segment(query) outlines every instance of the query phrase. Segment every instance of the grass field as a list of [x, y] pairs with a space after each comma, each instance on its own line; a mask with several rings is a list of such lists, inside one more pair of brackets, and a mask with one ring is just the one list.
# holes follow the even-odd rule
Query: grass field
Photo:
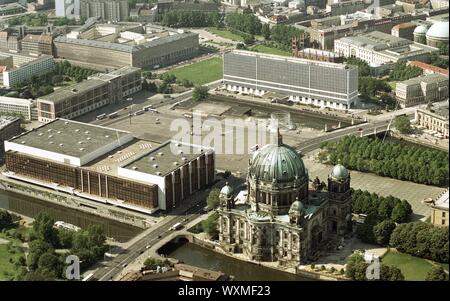
[[[399, 268], [402, 272], [405, 277], [405, 280], [415, 281], [419, 281], [424, 280], [428, 272], [433, 266], [431, 262], [421, 258], [416, 257], [406, 254], [398, 252], [394, 250], [390, 250], [382, 259], [382, 263], [390, 266], [394, 266]], [[435, 263], [442, 266], [448, 271], [450, 265], [446, 264]]]
[[[8, 252], [7, 248], [7, 244], [0, 244], [0, 281], [7, 280], [7, 276], [4, 274], [14, 275], [15, 273], [14, 263], [9, 262], [10, 258], [13, 258], [14, 262], [22, 255], [23, 255], [23, 252], [16, 248], [14, 248], [15, 250], [14, 254]], [[0, 238], [5, 239], [11, 241], [11, 238], [6, 238], [6, 236], [2, 233], [0, 233]], [[17, 240], [13, 240], [13, 244], [18, 247], [21, 243], [21, 242]]]
[[218, 36], [223, 38], [228, 39], [235, 41], [243, 41], [243, 37], [242, 37], [239, 35], [233, 33], [225, 29], [209, 28], [208, 27], [207, 31]]
[[270, 47], [263, 45], [258, 45], [254, 47], [250, 50], [258, 51], [257, 52], [270, 54], [286, 56], [292, 56], [292, 54], [290, 52], [279, 49], [278, 48]]
[[222, 58], [216, 57], [215, 58], [204, 60], [194, 64], [178, 68], [167, 73], [173, 74], [180, 80], [186, 79], [192, 82], [197, 85], [201, 85], [207, 83], [221, 79], [223, 75], [223, 62]]

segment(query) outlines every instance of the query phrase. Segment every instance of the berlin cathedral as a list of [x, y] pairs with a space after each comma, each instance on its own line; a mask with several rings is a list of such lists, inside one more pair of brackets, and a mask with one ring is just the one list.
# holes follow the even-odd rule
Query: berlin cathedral
[[328, 177], [327, 190], [318, 189], [321, 181], [317, 178], [310, 182], [308, 172], [299, 153], [292, 147], [283, 143], [281, 135], [279, 135], [277, 143], [266, 145], [255, 152], [249, 162], [247, 178], [247, 200], [243, 203], [236, 204], [232, 187], [227, 184], [220, 191], [219, 222], [219, 241], [221, 246], [226, 252], [235, 253], [242, 253], [252, 260], [261, 261], [278, 261], [280, 265], [288, 266], [308, 263], [317, 255], [319, 250], [328, 242], [334, 239], [338, 239], [351, 231], [351, 201], [350, 174], [346, 168], [339, 164], [334, 167]]

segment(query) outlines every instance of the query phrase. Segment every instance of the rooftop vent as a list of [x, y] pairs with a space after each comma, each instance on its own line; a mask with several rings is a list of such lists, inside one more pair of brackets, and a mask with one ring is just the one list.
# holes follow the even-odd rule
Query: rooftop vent
[[155, 159], [155, 157], [150, 157], [150, 160], [154, 161]]
[[48, 138], [52, 138], [53, 136], [54, 135], [49, 135]]
[[182, 157], [183, 162], [184, 161], [187, 161], [187, 158], [186, 157]]
[[90, 140], [91, 140], [91, 137], [88, 137], [85, 139]]
[[60, 143], [59, 145], [60, 147], [64, 146], [64, 144]]
[[179, 154], [183, 154], [183, 151], [181, 150], [178, 151]]
[[154, 168], [158, 168], [158, 164], [153, 164], [153, 166]]
[[178, 162], [174, 162], [172, 163], [176, 166], [180, 164]]
[[111, 155], [107, 156], [110, 158], [113, 158], [113, 156]]
[[61, 131], [57, 131], [58, 134], [61, 134]]
[[39, 133], [38, 136], [42, 136], [43, 134], [44, 133]]
[[119, 150], [117, 153], [120, 154], [123, 152]]
[[85, 134], [89, 134], [89, 131], [85, 131]]
[[181, 145], [182, 144], [178, 142], [177, 144], [176, 142], [176, 146], [180, 147]]
[[48, 129], [47, 132], [51, 132], [52, 130], [53, 129]]
[[78, 150], [83, 151], [85, 150], [85, 148], [81, 148]]
[[110, 136], [109, 135], [105, 135], [105, 138], [109, 138]]
[[158, 171], [157, 173], [156, 171], [156, 175], [160, 176], [162, 173]]
[[55, 142], [51, 141], [50, 140], [49, 144], [53, 144]]
[[64, 124], [67, 125], [70, 123], [67, 121], [65, 121]]
[[139, 168], [135, 166], [132, 167], [133, 170], [137, 170]]
[[75, 129], [75, 132], [79, 132], [80, 130], [79, 129]]
[[79, 141], [78, 144], [82, 144], [83, 142], [84, 141]]
[[163, 152], [159, 152], [158, 154], [159, 156], [163, 156], [165, 154]]
[[77, 89], [73, 88], [75, 89], [70, 90], [73, 92], [77, 92]]
[[25, 144], [25, 141], [21, 141], [22, 144]]

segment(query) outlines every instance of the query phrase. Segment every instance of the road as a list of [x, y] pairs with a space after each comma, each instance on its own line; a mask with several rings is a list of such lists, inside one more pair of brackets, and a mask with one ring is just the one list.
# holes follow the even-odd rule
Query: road
[[161, 237], [172, 231], [170, 228], [177, 223], [186, 224], [200, 216], [203, 212], [203, 207], [206, 205], [203, 199], [178, 216], [173, 217], [164, 222], [159, 225], [154, 226], [153, 231], [132, 245], [107, 263], [107, 266], [96, 271], [92, 277], [91, 280], [107, 281], [111, 280], [125, 268], [130, 263], [135, 260], [145, 251], [159, 241]]

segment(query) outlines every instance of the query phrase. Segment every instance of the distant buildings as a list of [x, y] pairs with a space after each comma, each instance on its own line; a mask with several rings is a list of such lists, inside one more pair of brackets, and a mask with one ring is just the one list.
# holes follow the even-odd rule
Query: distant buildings
[[433, 202], [432, 206], [431, 223], [437, 226], [449, 226], [449, 190], [447, 189], [444, 193], [439, 196], [437, 200]]
[[404, 23], [396, 25], [392, 28], [391, 34], [396, 37], [402, 38], [410, 40], [413, 40], [414, 38], [413, 34], [415, 29], [417, 25], [413, 23], [407, 22], [408, 23]]
[[292, 101], [323, 107], [327, 107], [345, 110], [350, 108], [357, 101], [358, 91], [358, 70], [355, 66], [287, 57], [235, 50], [224, 53], [224, 67], [223, 84], [227, 90], [257, 95], [261, 96], [269, 92], [277, 93], [289, 96]]
[[337, 16], [349, 14], [359, 11], [363, 10], [368, 4], [364, 3], [366, 2], [362, 0], [354, 0], [350, 1], [330, 3], [326, 5], [326, 12], [332, 15], [333, 16]]
[[16, 135], [18, 135], [21, 131], [20, 122], [20, 118], [17, 117], [7, 116], [2, 115], [2, 111], [0, 111], [0, 154], [2, 154], [3, 156], [4, 150], [4, 141], [9, 139]]
[[154, 148], [150, 142], [134, 138], [129, 132], [69, 120], [57, 119], [5, 142], [5, 151], [6, 171], [2, 174], [12, 178], [90, 199], [96, 201], [150, 214], [158, 210], [170, 210], [180, 205], [190, 195], [212, 183], [215, 178], [215, 155], [213, 150], [199, 145], [186, 144], [175, 141], [169, 141]]
[[3, 113], [13, 114], [22, 116], [24, 120], [28, 120], [37, 119], [35, 104], [33, 100], [18, 98], [0, 96], [0, 115]]
[[420, 104], [424, 104], [444, 100], [448, 98], [448, 94], [449, 80], [448, 76], [437, 74], [431, 74], [414, 78], [397, 83], [395, 93], [401, 107], [408, 107]]
[[35, 76], [43, 75], [50, 72], [54, 69], [55, 64], [53, 56], [47, 55], [35, 55], [24, 52], [15, 53], [15, 52], [0, 51], [0, 56], [11, 56], [13, 59], [13, 67], [9, 68], [3, 69], [2, 78], [2, 85], [6, 87], [12, 87], [15, 85], [19, 85]]
[[449, 74], [449, 70], [445, 69], [435, 66], [418, 61], [408, 61], [407, 64], [409, 66], [418, 67], [422, 69], [424, 74], [426, 75], [429, 74], [436, 74], [436, 73], [448, 76]]
[[37, 101], [38, 113], [38, 120], [42, 122], [48, 122], [58, 118], [66, 118], [71, 119], [111, 103], [115, 103], [122, 100], [125, 97], [142, 89], [142, 86], [139, 68], [129, 67], [124, 67], [106, 74], [99, 74], [91, 77], [87, 80], [74, 85], [60, 88], [54, 92], [45, 96], [40, 97]]
[[18, 14], [25, 12], [26, 10], [23, 6], [18, 3], [8, 3], [10, 4], [0, 5], [0, 16], [5, 16], [9, 15]]
[[415, 115], [415, 121], [417, 125], [425, 128], [429, 130], [434, 131], [440, 134], [445, 138], [449, 138], [449, 107], [448, 103], [444, 106], [432, 106], [428, 108], [426, 107], [420, 108], [416, 110]]
[[55, 0], [55, 15], [58, 17], [65, 17], [69, 19], [79, 19], [80, 17], [80, 0]]
[[436, 48], [420, 44], [406, 39], [400, 38], [384, 33], [375, 31], [355, 36], [345, 37], [335, 41], [334, 51], [342, 54], [346, 57], [355, 57], [363, 60], [370, 64], [375, 64], [379, 65], [394, 62], [412, 60], [420, 60], [427, 61], [431, 53], [437, 53], [440, 51]]
[[99, 17], [105, 21], [127, 21], [129, 16], [129, 5], [127, 0], [80, 0], [80, 16], [87, 18], [94, 17]]
[[44, 34], [39, 35], [31, 34], [27, 34], [22, 40], [22, 50], [30, 53], [41, 54], [53, 55], [53, 39], [52, 35]]
[[130, 66], [142, 68], [157, 68], [173, 64], [183, 60], [190, 59], [198, 54], [199, 44], [198, 33], [181, 30], [176, 30], [150, 25], [146, 26], [138, 23], [114, 24], [97, 24], [93, 22], [75, 31], [73, 31], [65, 37], [61, 36], [54, 39], [56, 57], [63, 58], [75, 63], [91, 64], [91, 68], [102, 69]]

